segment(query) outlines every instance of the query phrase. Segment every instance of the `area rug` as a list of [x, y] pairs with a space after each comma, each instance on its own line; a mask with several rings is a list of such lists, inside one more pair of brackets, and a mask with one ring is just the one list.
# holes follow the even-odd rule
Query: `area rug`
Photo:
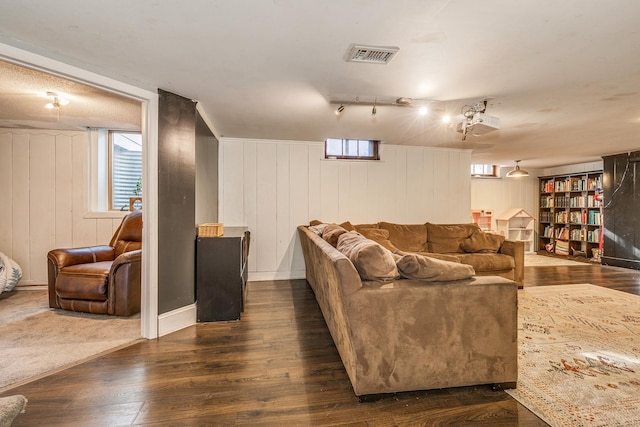
[[592, 263], [580, 262], [570, 260], [557, 257], [547, 256], [535, 254], [526, 253], [524, 263], [525, 267], [540, 266], [578, 266], [593, 265]]
[[640, 426], [640, 297], [622, 292], [586, 284], [573, 285], [543, 286], [519, 290], [518, 338], [519, 366], [518, 389], [506, 391], [526, 407], [552, 426]]
[[14, 291], [0, 294], [0, 392], [41, 376], [81, 362], [104, 352], [127, 345], [140, 339], [140, 315], [125, 318], [49, 309], [47, 291], [36, 290]]

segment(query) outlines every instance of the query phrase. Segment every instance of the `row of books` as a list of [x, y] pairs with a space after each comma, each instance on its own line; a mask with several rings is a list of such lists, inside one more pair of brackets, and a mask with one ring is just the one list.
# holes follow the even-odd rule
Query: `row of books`
[[587, 178], [581, 177], [567, 178], [563, 180], [550, 180], [541, 182], [541, 191], [546, 193], [557, 192], [582, 191], [593, 191], [598, 188], [602, 188], [602, 175]]
[[584, 229], [574, 229], [570, 230], [566, 227], [559, 228], [555, 228], [552, 226], [546, 226], [543, 231], [542, 237], [552, 238], [552, 237], [558, 240], [564, 240], [583, 241], [593, 243], [599, 243], [601, 235], [601, 229], [590, 230]]
[[601, 207], [601, 200], [596, 200], [594, 195], [589, 195], [587, 196], [556, 196], [555, 198], [552, 196], [542, 196], [540, 199], [540, 208], [597, 208]]
[[575, 196], [570, 199], [569, 207], [585, 208], [589, 207], [590, 208], [597, 208], [601, 206], [601, 201], [596, 199], [594, 195], [587, 195], [583, 196]]
[[601, 235], [600, 229], [594, 230], [579, 229], [571, 230], [570, 237], [571, 240], [591, 242], [592, 243], [599, 243], [600, 239], [600, 233]]

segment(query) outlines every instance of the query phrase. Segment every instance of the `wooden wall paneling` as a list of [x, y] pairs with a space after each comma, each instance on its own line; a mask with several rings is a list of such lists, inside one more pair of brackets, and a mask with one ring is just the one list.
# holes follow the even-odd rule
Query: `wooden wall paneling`
[[320, 196], [322, 187], [321, 174], [321, 164], [324, 153], [324, 144], [308, 144], [308, 189], [307, 189], [309, 200], [308, 206], [309, 208], [307, 220], [319, 218], [322, 216], [321, 196]]
[[424, 213], [427, 202], [422, 194], [424, 188], [423, 149], [407, 148], [407, 182], [406, 186], [407, 200], [406, 216], [403, 222], [415, 224], [424, 222]]
[[222, 156], [224, 157], [223, 180], [225, 184], [223, 188], [222, 201], [224, 208], [224, 216], [221, 220], [228, 226], [243, 226], [243, 203], [244, 199], [243, 190], [245, 187], [243, 179], [243, 159], [244, 143], [233, 141], [223, 144]]
[[407, 148], [394, 146], [392, 150], [394, 154], [394, 178], [394, 185], [395, 191], [393, 196], [394, 208], [394, 215], [388, 222], [407, 223], [407, 206], [408, 202], [407, 183]]
[[65, 135], [57, 135], [55, 143], [55, 236], [54, 248], [67, 248], [72, 247], [73, 225], [72, 213], [73, 209], [73, 171], [72, 167], [73, 151], [73, 137]]
[[437, 185], [434, 176], [434, 151], [430, 150], [424, 152], [422, 169], [423, 171], [423, 187], [420, 196], [426, 200], [426, 204], [420, 220], [420, 223], [430, 222], [436, 215], [438, 208], [433, 202]]
[[277, 175], [277, 145], [270, 143], [259, 143], [257, 146], [257, 165], [256, 169], [257, 195], [257, 206], [258, 210], [257, 223], [257, 227], [254, 239], [258, 253], [256, 268], [259, 272], [277, 271], [277, 191], [276, 185]]
[[13, 224], [12, 214], [13, 212], [13, 204], [12, 200], [13, 194], [12, 176], [13, 172], [12, 161], [12, 144], [13, 134], [9, 132], [0, 132], [0, 188], [4, 189], [3, 194], [2, 207], [0, 210], [0, 224], [3, 224], [0, 228], [0, 251], [6, 254], [7, 256], [12, 257], [12, 246]]
[[372, 211], [375, 211], [375, 200], [368, 200], [368, 186], [369, 186], [367, 170], [368, 162], [356, 161], [349, 162], [350, 170], [350, 175], [349, 186], [349, 207], [344, 216], [354, 223], [364, 223], [368, 222]]
[[433, 203], [439, 208], [434, 216], [429, 222], [436, 223], [453, 223], [450, 202], [451, 198], [461, 196], [451, 193], [449, 166], [449, 152], [437, 150], [434, 153], [434, 160], [433, 179], [436, 185]]
[[243, 145], [243, 174], [242, 179], [243, 185], [236, 185], [237, 191], [243, 193], [243, 215], [244, 221], [241, 225], [246, 225], [251, 233], [250, 240], [248, 265], [249, 271], [255, 271], [259, 254], [255, 243], [255, 239], [258, 228], [257, 185], [257, 178], [256, 174], [257, 166], [257, 150], [255, 142], [245, 142]]
[[78, 247], [95, 245], [97, 241], [96, 220], [91, 218], [84, 218], [88, 207], [87, 192], [88, 172], [87, 167], [88, 145], [88, 135], [82, 135], [82, 136], [73, 138], [72, 170], [73, 218], [73, 242], [72, 246]]
[[276, 267], [274, 271], [290, 271], [292, 260], [292, 249], [294, 234], [290, 226], [291, 206], [292, 202], [291, 197], [291, 175], [290, 144], [276, 144], [276, 151], [276, 233], [277, 237], [276, 256]]
[[378, 162], [370, 162], [371, 166], [369, 169], [369, 179], [376, 184], [369, 187], [370, 198], [375, 197], [377, 204], [377, 217], [373, 220], [390, 222], [394, 215], [394, 204], [393, 200], [396, 192], [394, 184], [394, 171], [393, 167], [395, 159], [393, 150], [387, 150], [383, 143], [380, 155], [382, 159]]
[[[103, 244], [108, 244], [110, 240], [114, 233], [113, 224], [115, 220], [111, 218], [100, 218], [96, 220], [96, 244], [102, 245]], [[118, 224], [122, 221], [121, 220], [117, 220]]]
[[304, 261], [297, 233], [296, 226], [309, 223], [310, 201], [311, 197], [315, 197], [315, 194], [311, 195], [311, 187], [309, 183], [309, 172], [310, 168], [309, 161], [310, 146], [302, 144], [291, 144], [290, 149], [290, 206], [289, 229], [292, 241], [292, 250], [291, 271], [300, 271], [304, 270]]
[[31, 277], [30, 252], [29, 240], [30, 242], [29, 188], [30, 183], [29, 170], [30, 142], [30, 135], [26, 134], [14, 134], [12, 148], [12, 162], [13, 166], [12, 187], [12, 199], [13, 235], [11, 257], [21, 266], [23, 273], [23, 280], [27, 281]]
[[55, 135], [44, 133], [31, 136], [30, 143], [29, 170], [29, 233], [28, 237], [30, 258], [30, 263], [29, 275], [23, 275], [27, 281], [47, 276], [46, 253], [55, 246], [55, 158], [56, 149]]
[[358, 222], [354, 217], [353, 219], [351, 185], [351, 162], [337, 161], [338, 167], [338, 182], [336, 187], [338, 199], [337, 201], [338, 211], [338, 217], [337, 221], [341, 222], [345, 221]]
[[312, 220], [318, 220], [326, 222], [336, 222], [340, 223], [348, 219], [340, 219], [339, 192], [340, 194], [340, 163], [332, 160], [319, 160], [320, 174], [319, 185], [320, 215], [309, 218]]

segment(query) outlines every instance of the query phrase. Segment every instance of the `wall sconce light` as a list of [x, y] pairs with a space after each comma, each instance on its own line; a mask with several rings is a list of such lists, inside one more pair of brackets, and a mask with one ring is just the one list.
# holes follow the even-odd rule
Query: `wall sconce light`
[[344, 104], [341, 104], [335, 111], [335, 115], [338, 116], [343, 112], [345, 108]]
[[374, 116], [375, 118], [377, 111], [376, 107], [377, 97], [376, 99], [375, 97], [374, 102], [371, 114], [373, 118]]

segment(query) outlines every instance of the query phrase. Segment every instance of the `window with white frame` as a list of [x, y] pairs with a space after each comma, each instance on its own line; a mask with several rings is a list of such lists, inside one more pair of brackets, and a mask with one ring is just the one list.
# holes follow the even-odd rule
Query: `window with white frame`
[[372, 140], [340, 139], [327, 139], [325, 142], [325, 159], [342, 159], [365, 160], [379, 160], [379, 145], [380, 141]]
[[[142, 197], [142, 136], [140, 132], [130, 131], [117, 131], [105, 129], [90, 129], [88, 133], [89, 145], [88, 153], [89, 157], [89, 187], [87, 213], [88, 217], [102, 217], [119, 218], [129, 210], [130, 197]], [[142, 206], [139, 202], [135, 207]]]
[[497, 165], [485, 164], [471, 164], [471, 176], [476, 177], [499, 177], [499, 168]]
[[142, 135], [138, 132], [129, 132], [109, 131], [109, 159], [110, 171], [109, 188], [110, 210], [129, 210], [130, 197], [142, 197], [141, 179], [142, 175]]

